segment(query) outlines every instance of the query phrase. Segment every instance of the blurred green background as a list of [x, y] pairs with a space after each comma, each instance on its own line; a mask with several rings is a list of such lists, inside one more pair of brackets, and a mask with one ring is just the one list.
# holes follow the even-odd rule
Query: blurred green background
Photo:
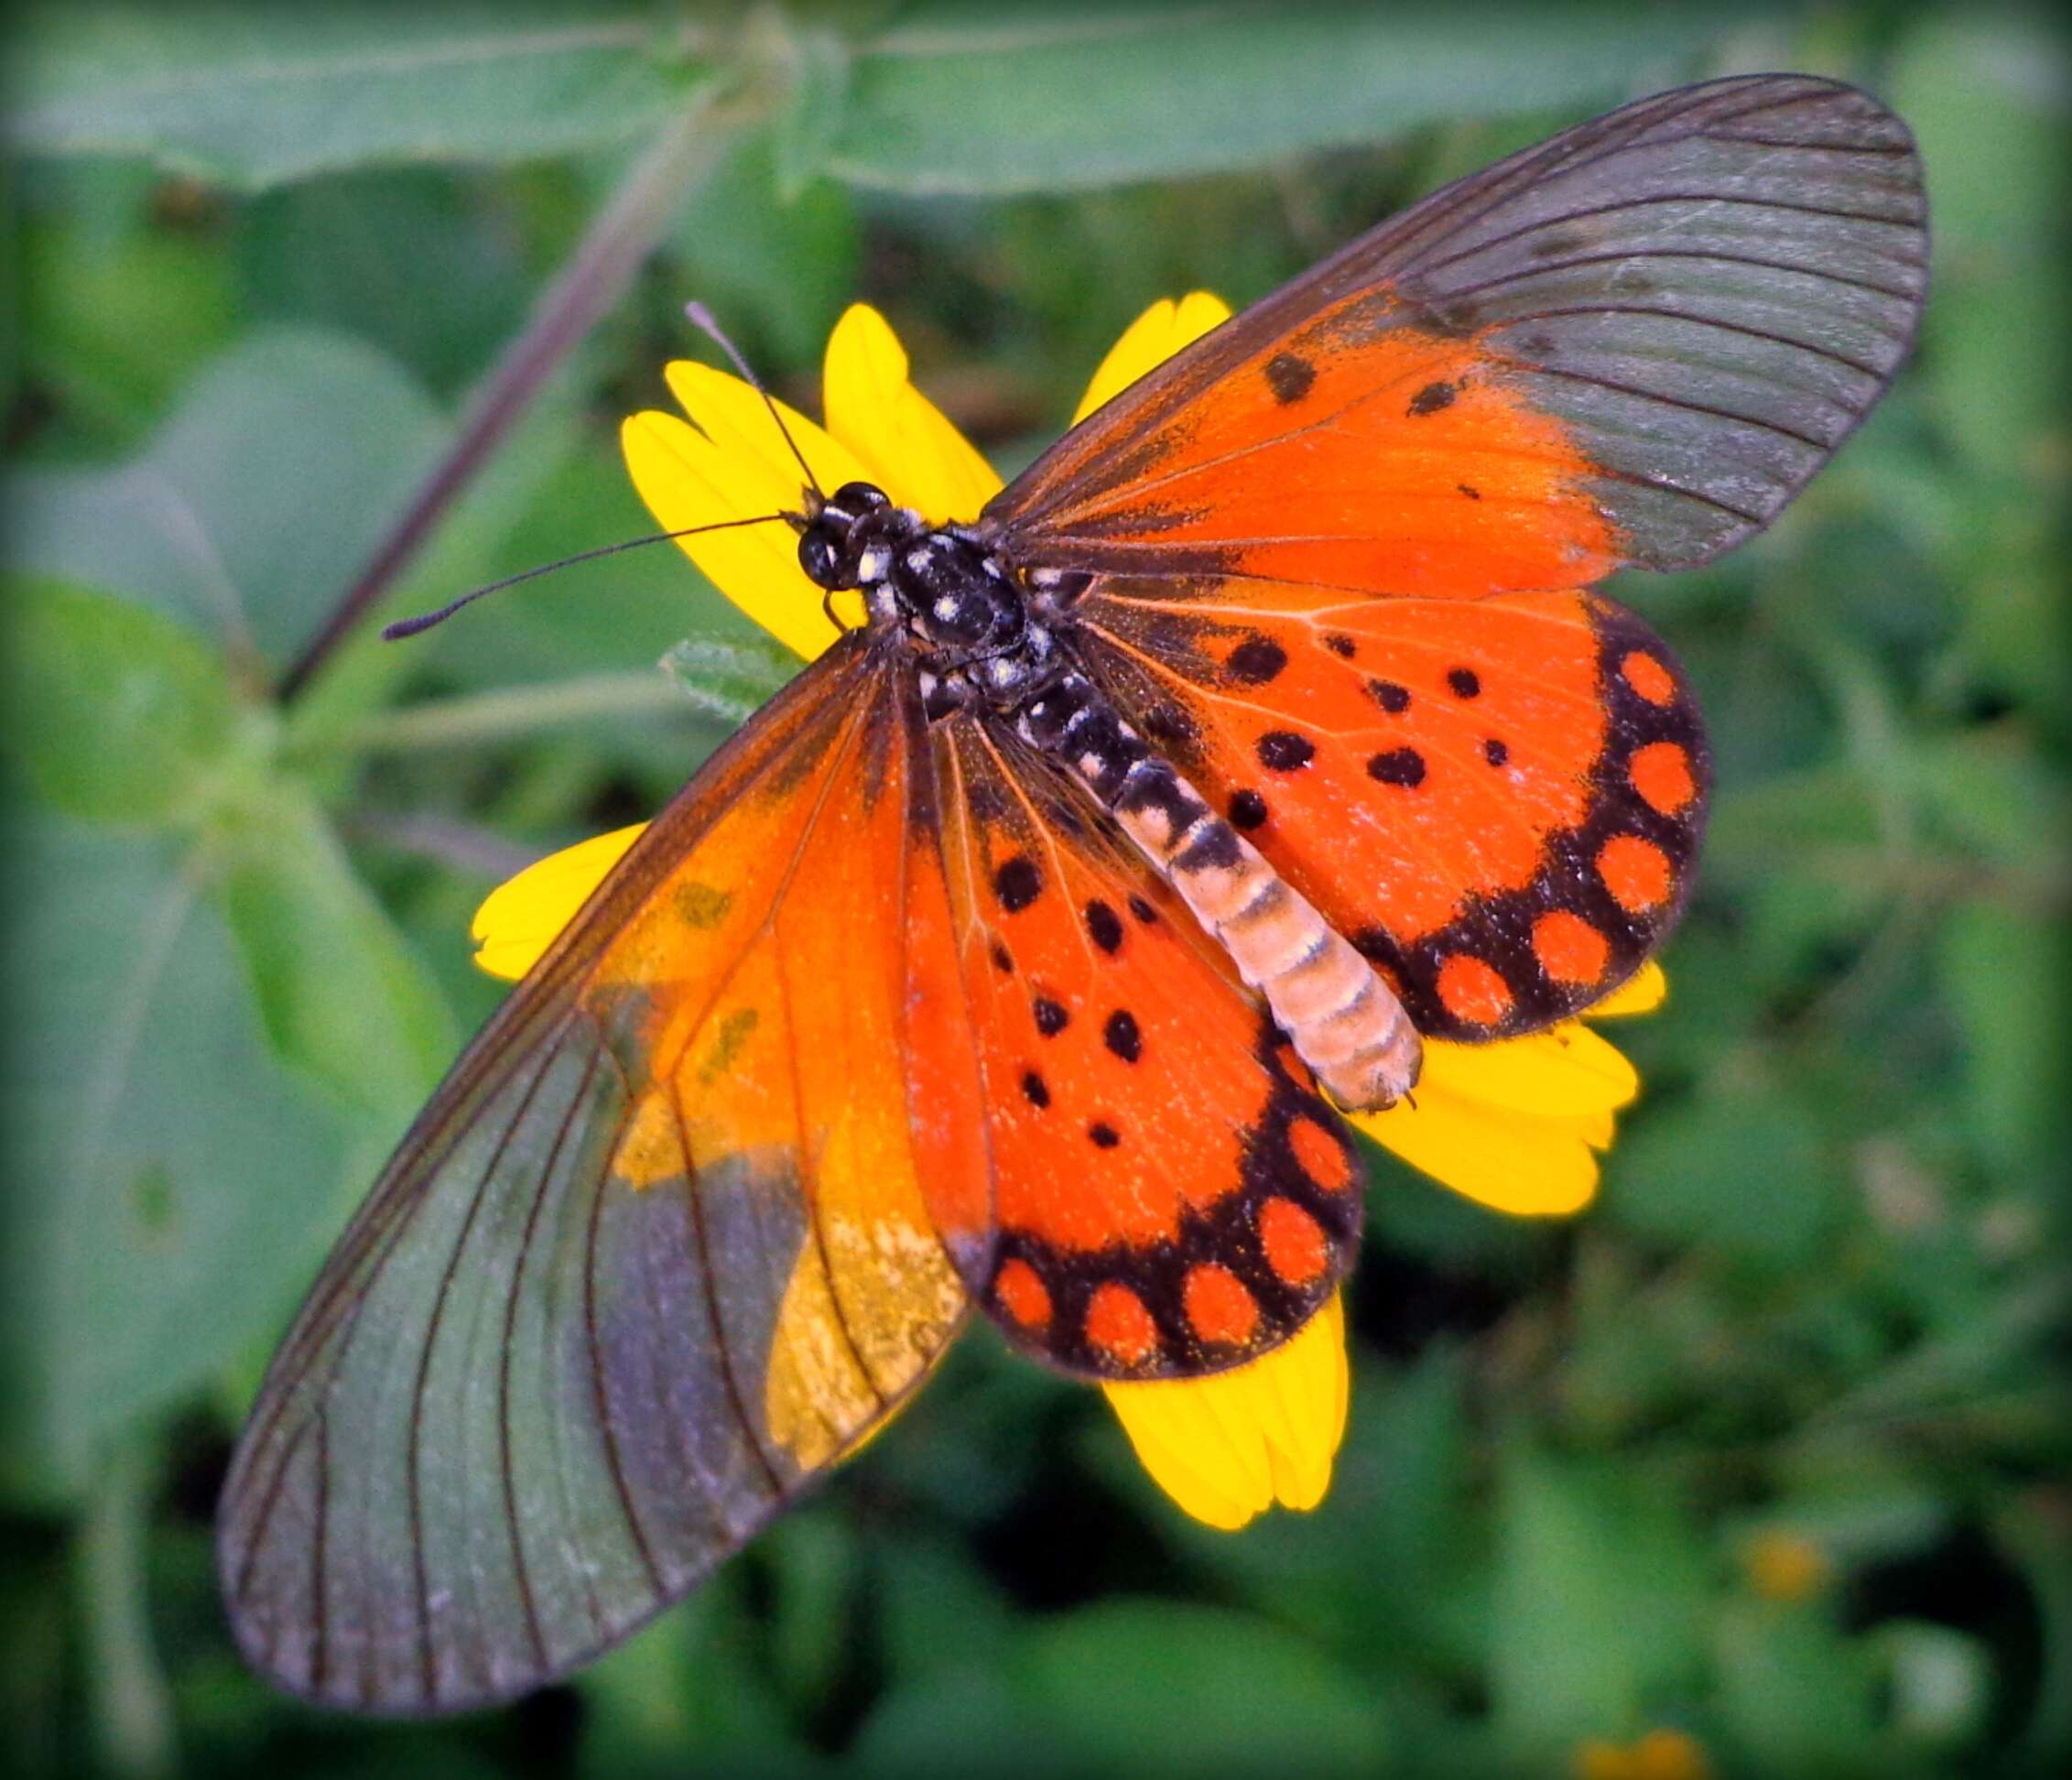
[[[0, 1242], [0, 1759], [11, 1772], [898, 1773], [986, 1765], [1126, 1775], [1278, 1768], [1410, 1775], [1993, 1775], [2050, 1770], [2072, 1750], [2072, 1447], [2053, 1349], [2066, 1330], [2067, 618], [2067, 40], [2058, 15], [1966, 5], [1211, 6], [933, 4], [695, 9], [624, 0], [76, 6], [8, 15], [12, 311], [0, 782], [7, 796], [4, 1242]], [[616, 458], [618, 417], [657, 401], [695, 294], [786, 394], [812, 407], [825, 332], [854, 297], [888, 312], [931, 393], [1010, 470], [1055, 431], [1112, 335], [1153, 298], [1206, 286], [1242, 304], [1437, 182], [1644, 90], [1748, 68], [1801, 68], [1865, 82], [1913, 122], [1929, 168], [1936, 276], [1921, 349], [1873, 419], [1774, 531], [1713, 571], [1623, 582], [1694, 671], [1717, 743], [1720, 791], [1698, 900], [1668, 951], [1668, 1008], [1618, 1033], [1648, 1080], [1588, 1216], [1530, 1227], [1475, 1210], [1376, 1153], [1370, 1246], [1354, 1290], [1354, 1419], [1326, 1505], [1227, 1537], [1187, 1523], [1140, 1473], [1101, 1402], [972, 1337], [900, 1425], [678, 1612], [577, 1679], [506, 1712], [448, 1725], [371, 1726], [311, 1713], [245, 1676], [228, 1642], [210, 1574], [210, 1514], [237, 1416], [312, 1268], [409, 1114], [500, 991], [468, 965], [467, 916], [495, 879], [543, 849], [654, 810], [782, 670], [675, 551], [641, 552], [512, 592], [413, 645], [310, 644], [457, 440], [483, 458], [379, 605], [393, 617], [494, 577], [647, 529]], [[468, 430], [499, 364], [516, 423]], [[700, 645], [675, 681], [651, 665], [687, 634]]]

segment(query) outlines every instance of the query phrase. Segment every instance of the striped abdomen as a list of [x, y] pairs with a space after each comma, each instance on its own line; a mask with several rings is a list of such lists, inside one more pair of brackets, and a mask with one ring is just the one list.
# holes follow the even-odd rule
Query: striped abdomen
[[1416, 1084], [1421, 1060], [1421, 1041], [1394, 993], [1360, 953], [1166, 761], [1154, 754], [1082, 675], [1071, 672], [1023, 709], [1016, 726], [1025, 739], [1065, 763], [1085, 782], [1232, 959], [1244, 981], [1264, 995], [1277, 1023], [1332, 1098], [1350, 1110], [1374, 1110], [1394, 1103]]

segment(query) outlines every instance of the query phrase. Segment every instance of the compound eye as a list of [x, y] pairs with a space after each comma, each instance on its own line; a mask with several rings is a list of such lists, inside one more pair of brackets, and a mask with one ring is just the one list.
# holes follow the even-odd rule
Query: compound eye
[[859, 481], [848, 483], [838, 488], [831, 499], [831, 505], [849, 512], [858, 514], [889, 505], [889, 497], [875, 485]]
[[816, 585], [830, 589], [835, 586], [839, 577], [839, 554], [833, 542], [823, 534], [809, 530], [801, 535], [798, 546], [798, 560], [803, 570]]

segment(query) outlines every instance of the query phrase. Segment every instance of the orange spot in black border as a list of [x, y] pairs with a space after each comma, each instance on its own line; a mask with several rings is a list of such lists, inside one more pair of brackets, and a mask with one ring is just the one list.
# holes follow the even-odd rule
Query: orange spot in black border
[[1563, 983], [1588, 984], [1600, 980], [1610, 955], [1609, 939], [1600, 929], [1569, 910], [1553, 910], [1536, 918], [1532, 930], [1533, 949], [1547, 976]]
[[1110, 1280], [1098, 1286], [1090, 1298], [1085, 1319], [1085, 1332], [1088, 1342], [1113, 1362], [1124, 1366], [1136, 1366], [1151, 1356], [1158, 1345], [1155, 1324], [1140, 1297], [1128, 1286]]
[[1256, 1329], [1260, 1313], [1258, 1304], [1249, 1290], [1230, 1270], [1215, 1263], [1203, 1263], [1189, 1269], [1183, 1288], [1183, 1308], [1188, 1323], [1201, 1340], [1241, 1347], [1248, 1342]]
[[1698, 793], [1688, 754], [1679, 743], [1660, 740], [1635, 750], [1629, 762], [1628, 776], [1635, 790], [1649, 806], [1664, 815], [1674, 816], [1692, 803]]
[[1039, 1330], [1048, 1325], [1053, 1308], [1050, 1294], [1035, 1269], [1024, 1259], [1016, 1257], [1006, 1260], [996, 1274], [993, 1289], [995, 1298], [1016, 1322], [1030, 1330]]
[[1614, 835], [1599, 851], [1595, 862], [1599, 875], [1614, 900], [1629, 913], [1638, 914], [1658, 906], [1669, 896], [1672, 882], [1672, 865], [1666, 854], [1656, 844], [1634, 835]]
[[1486, 961], [1468, 953], [1456, 953], [1447, 958], [1439, 968], [1436, 983], [1439, 996], [1450, 1015], [1470, 1024], [1492, 1025], [1501, 1020], [1513, 1004], [1513, 993], [1500, 972]]
[[1273, 1273], [1286, 1284], [1299, 1286], [1308, 1285], [1322, 1275], [1329, 1264], [1329, 1243], [1320, 1225], [1307, 1210], [1288, 1199], [1275, 1197], [1266, 1200], [1259, 1212], [1258, 1228], [1263, 1250]]
[[1341, 1191], [1352, 1182], [1353, 1166], [1346, 1149], [1335, 1135], [1315, 1119], [1298, 1115], [1290, 1121], [1286, 1134], [1287, 1145], [1299, 1167], [1307, 1177], [1328, 1191]]
[[1619, 674], [1634, 692], [1653, 704], [1665, 707], [1673, 701], [1676, 692], [1675, 680], [1668, 669], [1657, 657], [1643, 650], [1633, 650], [1624, 656], [1619, 663]]

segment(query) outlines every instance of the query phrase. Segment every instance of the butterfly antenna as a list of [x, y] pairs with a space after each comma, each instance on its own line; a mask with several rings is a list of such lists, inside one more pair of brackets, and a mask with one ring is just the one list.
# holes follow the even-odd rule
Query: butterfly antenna
[[556, 561], [532, 568], [475, 589], [432, 612], [388, 624], [380, 634], [384, 641], [402, 640], [430, 629], [482, 597], [569, 567], [639, 548], [710, 532], [786, 520], [790, 516], [781, 512], [715, 522], [649, 535], [581, 551]]
[[806, 486], [819, 499], [825, 501], [825, 493], [786, 423], [776, 402], [741, 353], [702, 303], [694, 300], [685, 304], [686, 318], [718, 345], [742, 378], [758, 394], [806, 477]]

